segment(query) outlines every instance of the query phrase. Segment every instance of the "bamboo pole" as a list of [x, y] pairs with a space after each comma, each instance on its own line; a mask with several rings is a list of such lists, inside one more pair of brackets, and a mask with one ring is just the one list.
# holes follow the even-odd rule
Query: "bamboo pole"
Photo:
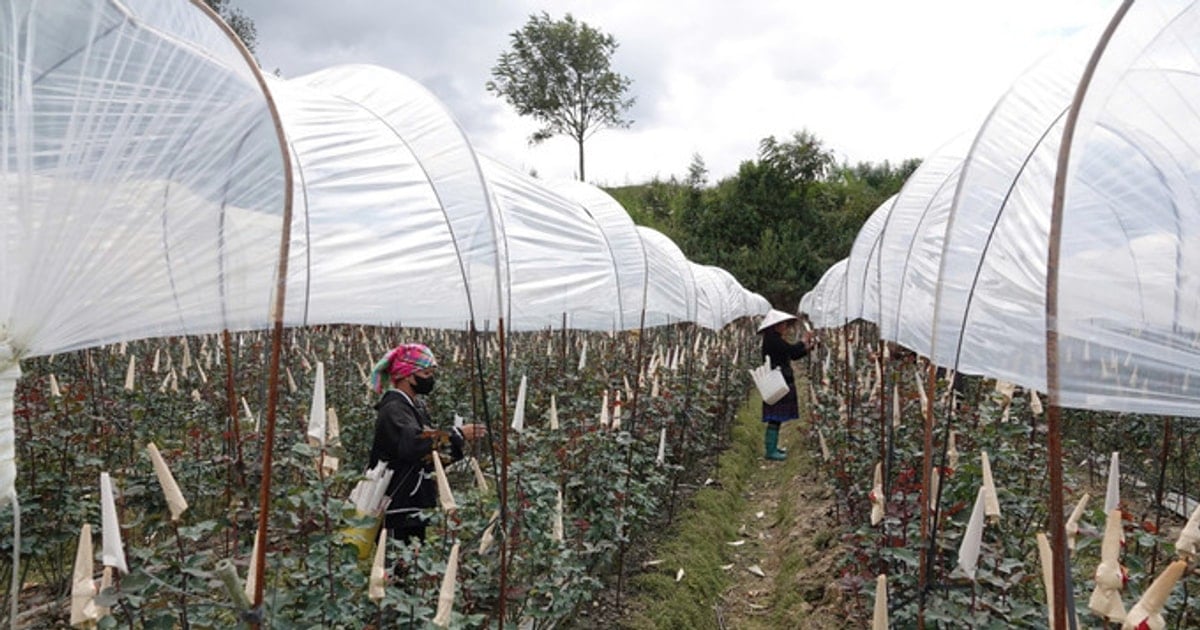
[[509, 424], [507, 418], [508, 403], [507, 398], [507, 357], [504, 318], [500, 317], [498, 321], [500, 388], [500, 469], [499, 497], [501, 518], [500, 527], [501, 541], [499, 553], [500, 561], [498, 619], [498, 628], [503, 629], [506, 612], [509, 547], [510, 543], [508, 517], [508, 477], [509, 459], [508, 450]]
[[1063, 498], [1062, 446], [1058, 358], [1058, 296], [1060, 251], [1063, 227], [1063, 209], [1070, 152], [1081, 107], [1097, 65], [1115, 30], [1132, 5], [1132, 0], [1124, 0], [1110, 21], [1096, 46], [1080, 80], [1067, 115], [1059, 151], [1054, 184], [1048, 245], [1046, 292], [1046, 367], [1049, 408], [1047, 412], [1047, 452], [1050, 483], [1049, 513], [1052, 554], [1052, 575], [1054, 599], [1053, 628], [1067, 628], [1067, 573], [1069, 569], [1067, 558]]

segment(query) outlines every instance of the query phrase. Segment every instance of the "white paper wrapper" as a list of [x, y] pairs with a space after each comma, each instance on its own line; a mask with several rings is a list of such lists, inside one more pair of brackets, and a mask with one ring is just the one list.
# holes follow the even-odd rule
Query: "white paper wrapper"
[[887, 579], [885, 574], [882, 574], [877, 577], [877, 584], [874, 605], [872, 625], [872, 630], [888, 630], [889, 623], [887, 589]]
[[1168, 566], [1151, 584], [1125, 618], [1122, 628], [1128, 630], [1138, 630], [1143, 621], [1150, 630], [1165, 630], [1167, 624], [1161, 614], [1165, 603], [1173, 588], [1187, 568], [1187, 561], [1177, 560]]
[[1066, 526], [1067, 546], [1070, 551], [1074, 551], [1079, 530], [1079, 522], [1090, 498], [1090, 494], [1084, 493], [1079, 500], [1067, 521]]
[[1036, 391], [1030, 390], [1029, 394], [1030, 396], [1030, 407], [1033, 414], [1041, 416], [1044, 410], [1039, 396]]
[[1119, 508], [1120, 500], [1119, 477], [1120, 479], [1119, 452], [1113, 452], [1111, 456], [1106, 489], [1104, 509], [1106, 513]]
[[824, 435], [820, 428], [818, 426], [817, 431], [818, 439], [823, 461], [829, 462], [831, 458], [831, 454]]
[[327, 429], [327, 414], [325, 372], [323, 362], [317, 361], [309, 419], [306, 433], [306, 437], [309, 444], [315, 447], [322, 447], [326, 445]]
[[102, 557], [104, 565], [113, 567], [126, 574], [128, 570], [122, 544], [112, 482], [107, 472], [102, 472], [100, 482], [101, 492], [102, 532]]
[[436, 627], [449, 628], [455, 596], [455, 590], [457, 579], [458, 558], [460, 545], [457, 541], [452, 547], [447, 561], [446, 568], [439, 593], [437, 610], [433, 622]]
[[385, 597], [385, 590], [387, 577], [386, 572], [386, 552], [388, 531], [386, 527], [381, 527], [370, 573], [368, 588], [368, 599], [379, 605]]
[[61, 398], [61, 391], [57, 380], [55, 374], [51, 373], [49, 376], [49, 382], [50, 396], [54, 398]]
[[499, 518], [499, 512], [495, 510], [488, 524], [480, 538], [479, 553], [481, 555], [485, 554], [490, 548], [494, 542], [494, 530]]
[[1105, 532], [1101, 550], [1101, 561], [1095, 571], [1095, 586], [1089, 601], [1089, 609], [1096, 614], [1110, 621], [1121, 622], [1126, 618], [1125, 610], [1120, 594], [1125, 582], [1124, 568], [1119, 564], [1120, 544], [1123, 531], [1119, 509], [1107, 512]]
[[614, 431], [619, 431], [621, 427], [621, 418], [622, 400], [620, 390], [616, 390], [614, 403], [612, 408], [610, 429]]
[[990, 465], [990, 461], [986, 451], [981, 451], [982, 485], [982, 489], [984, 493], [984, 502], [985, 514], [991, 522], [995, 522], [999, 520], [1001, 515], [998, 498]]
[[250, 556], [245, 584], [244, 592], [248, 600], [254, 601], [256, 587], [257, 573], [257, 565], [260, 542], [260, 537], [256, 532], [255, 541]]
[[982, 485], [976, 499], [959, 551], [958, 565], [971, 580], [975, 578], [985, 519], [984, 506], [985, 500]]
[[882, 468], [881, 463], [877, 463], [874, 472], [873, 487], [868, 497], [872, 504], [871, 521], [872, 526], [877, 525], [883, 518], [885, 514], [885, 504], [883, 495], [882, 480]]
[[81, 528], [73, 572], [71, 595], [70, 624], [76, 627], [89, 626], [99, 619], [99, 615], [94, 600], [98, 590], [93, 579], [94, 567], [94, 557], [92, 537], [90, 524], [84, 523]]
[[1041, 564], [1043, 585], [1046, 596], [1048, 617], [1048, 628], [1054, 630], [1054, 594], [1052, 568], [1052, 551], [1048, 539], [1044, 533], [1038, 532], [1036, 536], [1040, 565]]
[[514, 431], [521, 432], [524, 428], [526, 399], [527, 391], [527, 378], [523, 375], [520, 382], [511, 426]]
[[949, 436], [947, 450], [947, 464], [951, 471], [957, 470], [960, 458], [960, 455], [956, 447], [956, 431], [950, 431]]
[[442, 511], [448, 514], [457, 510], [457, 506], [449, 485], [439, 454], [434, 451], [432, 460], [434, 464], [436, 481], [438, 490], [439, 503]]
[[664, 427], [660, 429], [660, 438], [656, 458], [656, 463], [660, 465], [665, 464], [665, 450], [666, 428]]
[[[113, 587], [112, 571], [114, 570], [110, 567], [104, 567], [102, 571], [102, 575], [97, 593], [103, 593], [107, 589]], [[96, 610], [100, 620], [111, 615], [111, 611], [108, 607], [97, 605]]]
[[609, 426], [610, 422], [609, 402], [608, 391], [605, 389], [602, 399], [602, 404], [599, 419], [599, 423], [600, 427], [605, 428]]
[[1198, 505], [1191, 514], [1185, 526], [1181, 531], [1175, 545], [1177, 552], [1189, 557], [1197, 555], [1200, 548], [1200, 505]]
[[473, 457], [469, 459], [470, 464], [475, 480], [477, 489], [482, 493], [486, 493], [488, 489], [486, 478], [477, 460]]
[[124, 389], [127, 391], [133, 391], [135, 388], [135, 373], [136, 359], [134, 356], [130, 356], [124, 383]]
[[587, 360], [587, 343], [585, 340], [583, 344], [581, 349], [580, 358], [577, 367], [577, 371], [582, 372], [586, 366]]
[[178, 521], [180, 516], [188, 507], [188, 503], [184, 498], [169, 468], [155, 444], [152, 442], [147, 445], [147, 450], [150, 456], [157, 477], [168, 505], [172, 521]]
[[555, 395], [551, 395], [549, 418], [549, 423], [550, 429], [555, 431], [559, 429], [559, 422]]
[[893, 415], [892, 420], [892, 424], [893, 428], [899, 428], [902, 424], [902, 407], [898, 383], [893, 384], [892, 399], [892, 411]]
[[940, 472], [938, 467], [933, 467], [931, 471], [931, 481], [928, 499], [930, 512], [936, 511], [937, 507], [938, 494], [940, 485]]
[[563, 516], [564, 508], [561, 488], [557, 492], [556, 507], [554, 518], [552, 525], [552, 532], [551, 539], [556, 542], [561, 542], [564, 537], [564, 527]]

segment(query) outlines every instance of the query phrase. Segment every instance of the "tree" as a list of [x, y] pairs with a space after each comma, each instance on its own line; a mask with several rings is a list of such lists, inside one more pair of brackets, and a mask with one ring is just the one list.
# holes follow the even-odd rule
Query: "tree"
[[585, 180], [584, 142], [597, 131], [606, 127], [627, 128], [633, 123], [622, 116], [636, 101], [633, 97], [625, 98], [632, 80], [611, 70], [609, 62], [618, 45], [613, 37], [567, 15], [561, 20], [553, 20], [544, 12], [540, 15], [532, 15], [523, 28], [510, 34], [512, 48], [500, 55], [497, 65], [492, 68], [492, 79], [486, 83], [487, 90], [505, 99], [521, 116], [532, 116], [543, 125], [529, 139], [534, 145], [557, 135], [568, 135], [578, 143], [579, 180]]
[[241, 40], [246, 47], [251, 53], [255, 52], [257, 41], [257, 32], [254, 22], [239, 9], [229, 5], [227, 0], [204, 0], [207, 5], [222, 18]]

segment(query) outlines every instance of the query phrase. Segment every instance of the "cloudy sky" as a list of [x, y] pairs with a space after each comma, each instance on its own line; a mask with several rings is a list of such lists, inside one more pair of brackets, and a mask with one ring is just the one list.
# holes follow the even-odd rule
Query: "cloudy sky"
[[1010, 0], [986, 3], [975, 0], [759, 0], [737, 3], [726, 0], [229, 0], [255, 22], [258, 33], [257, 55], [264, 69], [292, 77], [341, 63], [379, 64], [412, 77], [440, 98], [461, 124], [477, 149], [514, 167], [546, 177], [572, 177], [577, 169], [575, 143], [564, 137], [531, 147], [526, 140], [536, 127], [483, 87], [499, 55], [531, 14], [545, 11], [556, 19], [567, 13], [615, 37], [619, 45], [612, 68], [632, 79], [634, 125], [628, 130], [603, 130], [586, 143], [587, 180], [611, 186], [684, 175], [694, 153], [704, 158], [712, 181], [735, 173], [740, 162], [754, 158], [759, 140], [772, 135], [782, 139], [802, 129], [812, 132], [844, 163], [893, 161], [923, 157], [958, 133], [974, 127], [1004, 90], [1022, 71], [1072, 33], [1107, 22], [1118, 0]]

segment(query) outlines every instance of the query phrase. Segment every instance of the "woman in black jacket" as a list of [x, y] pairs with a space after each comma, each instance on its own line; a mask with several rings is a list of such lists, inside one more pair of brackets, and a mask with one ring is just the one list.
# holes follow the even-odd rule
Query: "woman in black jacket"
[[766, 316], [757, 331], [763, 335], [762, 356], [770, 361], [770, 367], [779, 369], [789, 390], [785, 396], [774, 403], [769, 405], [764, 402], [762, 408], [762, 420], [766, 425], [764, 440], [765, 457], [769, 460], [786, 460], [786, 453], [778, 447], [780, 424], [798, 418], [798, 398], [791, 361], [802, 358], [807, 355], [811, 347], [812, 335], [811, 331], [806, 331], [799, 343], [792, 343], [788, 340], [794, 337], [794, 327], [797, 317], [772, 308]]
[[[435, 384], [436, 361], [429, 348], [421, 344], [403, 344], [390, 351], [376, 365], [371, 375], [372, 389], [383, 394], [376, 406], [377, 418], [369, 465], [373, 467], [381, 460], [394, 472], [387, 489], [390, 500], [384, 523], [392, 537], [405, 541], [425, 539], [425, 523], [420, 514], [420, 510], [435, 507], [437, 495], [432, 456], [440, 456], [434, 445], [437, 434], [426, 405], [419, 397], [432, 391]], [[474, 439], [486, 433], [482, 425], [471, 424], [450, 431], [449, 438], [453, 462], [462, 458], [464, 439]], [[391, 385], [384, 391], [384, 382]]]

